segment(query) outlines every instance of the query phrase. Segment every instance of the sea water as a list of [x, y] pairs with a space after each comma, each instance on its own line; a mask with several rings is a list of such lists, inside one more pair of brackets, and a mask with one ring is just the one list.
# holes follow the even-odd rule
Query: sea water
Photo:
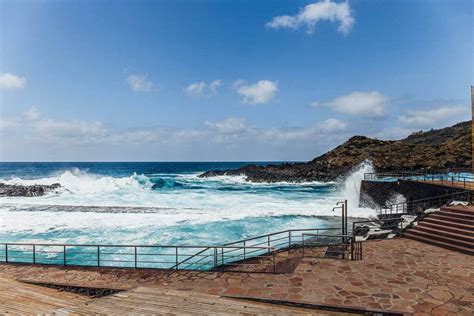
[[[347, 198], [350, 218], [367, 218], [376, 214], [375, 210], [358, 207], [360, 182], [365, 172], [372, 172], [370, 163], [364, 163], [349, 174], [334, 182], [278, 183], [254, 183], [247, 181], [244, 176], [223, 176], [207, 178], [197, 177], [201, 173], [208, 170], [235, 168], [248, 164], [243, 162], [152, 162], [100, 163], [91, 162], [69, 163], [0, 163], [0, 182], [21, 185], [60, 183], [62, 187], [41, 197], [0, 197], [0, 242], [29, 242], [107, 244], [213, 245], [287, 229], [340, 227], [340, 211], [332, 211], [336, 203]], [[259, 166], [271, 163], [258, 162]]]

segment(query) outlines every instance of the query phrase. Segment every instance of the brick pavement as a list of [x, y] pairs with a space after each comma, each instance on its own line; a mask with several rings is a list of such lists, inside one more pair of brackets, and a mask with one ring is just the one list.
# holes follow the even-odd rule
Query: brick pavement
[[[337, 305], [413, 313], [417, 315], [474, 315], [474, 257], [411, 240], [400, 238], [389, 240], [368, 242], [364, 243], [364, 261], [351, 261], [306, 257], [301, 259], [293, 272], [284, 274], [196, 272], [185, 271], [171, 272], [152, 270], [107, 269], [8, 265], [0, 265], [0, 276], [39, 282], [66, 284], [85, 286], [131, 288], [136, 286], [157, 287], [210, 294], [286, 300], [304, 303]], [[301, 254], [300, 250], [292, 250], [292, 255], [298, 258]]]

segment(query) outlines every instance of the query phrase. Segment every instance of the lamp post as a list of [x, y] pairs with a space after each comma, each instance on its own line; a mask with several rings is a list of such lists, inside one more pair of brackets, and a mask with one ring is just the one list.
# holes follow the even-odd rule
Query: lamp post
[[471, 128], [472, 137], [471, 142], [472, 152], [471, 163], [473, 175], [474, 173], [474, 161], [473, 163], [474, 155], [474, 86], [471, 86], [471, 115], [472, 113]]

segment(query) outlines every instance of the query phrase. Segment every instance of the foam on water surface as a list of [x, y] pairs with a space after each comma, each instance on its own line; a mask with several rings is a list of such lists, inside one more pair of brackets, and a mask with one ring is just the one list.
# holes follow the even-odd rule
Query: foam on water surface
[[149, 243], [165, 242], [188, 243], [190, 238], [201, 241], [224, 240], [229, 241], [247, 236], [271, 232], [281, 229], [318, 227], [338, 225], [337, 219], [330, 219], [341, 214], [332, 212], [332, 208], [340, 199], [348, 199], [350, 217], [367, 217], [375, 214], [374, 210], [357, 207], [359, 200], [359, 185], [364, 173], [372, 171], [370, 164], [365, 163], [342, 181], [330, 183], [313, 182], [303, 183], [254, 183], [246, 181], [244, 176], [225, 176], [210, 178], [198, 178], [199, 172], [168, 172], [132, 173], [126, 176], [117, 176], [94, 173], [81, 169], [57, 170], [43, 177], [32, 178], [16, 176], [0, 179], [2, 183], [23, 185], [60, 183], [62, 188], [41, 197], [0, 197], [0, 240], [16, 241], [21, 240], [68, 242], [105, 242], [109, 243], [126, 242]]

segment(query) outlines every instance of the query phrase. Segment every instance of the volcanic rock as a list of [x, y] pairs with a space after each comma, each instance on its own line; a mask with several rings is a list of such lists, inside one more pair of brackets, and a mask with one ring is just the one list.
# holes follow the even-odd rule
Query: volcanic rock
[[0, 196], [23, 196], [28, 197], [41, 196], [48, 192], [52, 191], [61, 187], [60, 183], [51, 184], [53, 185], [33, 185], [29, 186], [19, 185], [11, 185], [0, 183]]
[[355, 136], [336, 148], [306, 163], [288, 163], [264, 166], [248, 165], [238, 169], [222, 170], [214, 170], [203, 173], [199, 177], [209, 177], [223, 175], [244, 175], [248, 181], [259, 182], [281, 182], [332, 181], [345, 174], [366, 160], [370, 160], [377, 172], [399, 171], [432, 170], [451, 168], [471, 168], [472, 155], [471, 150], [472, 135], [471, 128], [471, 121], [466, 121], [447, 128], [414, 133], [404, 139], [398, 140], [380, 140], [362, 136]]

